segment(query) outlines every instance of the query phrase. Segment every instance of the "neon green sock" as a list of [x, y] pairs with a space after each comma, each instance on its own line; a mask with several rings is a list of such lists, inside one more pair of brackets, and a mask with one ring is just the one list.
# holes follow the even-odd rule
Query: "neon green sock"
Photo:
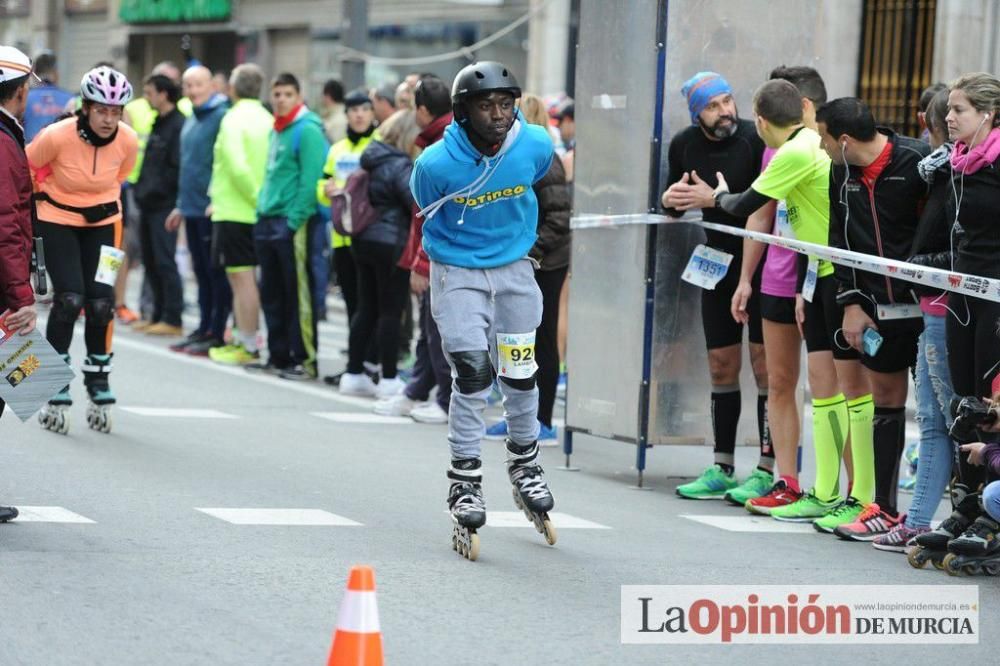
[[849, 427], [847, 403], [843, 393], [829, 398], [812, 400], [813, 412], [813, 434], [816, 457], [816, 472], [815, 493], [820, 500], [829, 501], [840, 496], [839, 487], [839, 473]]
[[874, 404], [872, 395], [869, 394], [847, 401], [847, 406], [849, 417], [853, 473], [854, 477], [851, 495], [863, 505], [870, 504], [874, 500], [875, 480], [875, 473], [873, 431]]

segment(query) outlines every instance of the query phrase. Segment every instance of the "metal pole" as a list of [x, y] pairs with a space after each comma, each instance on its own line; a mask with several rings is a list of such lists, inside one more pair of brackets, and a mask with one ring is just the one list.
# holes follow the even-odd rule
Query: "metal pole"
[[[368, 42], [368, 0], [344, 0], [344, 24], [343, 41], [345, 46], [360, 51], [367, 52]], [[345, 89], [349, 91], [365, 85], [365, 62], [355, 60], [343, 60], [342, 65], [342, 78]]]

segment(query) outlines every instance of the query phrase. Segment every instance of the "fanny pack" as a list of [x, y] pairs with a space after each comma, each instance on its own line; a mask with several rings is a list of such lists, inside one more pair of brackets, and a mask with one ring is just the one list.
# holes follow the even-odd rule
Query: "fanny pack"
[[119, 202], [117, 200], [86, 207], [80, 207], [64, 204], [54, 200], [46, 192], [39, 192], [35, 194], [35, 199], [47, 202], [60, 209], [76, 213], [82, 215], [87, 223], [91, 224], [95, 224], [104, 220], [120, 212]]

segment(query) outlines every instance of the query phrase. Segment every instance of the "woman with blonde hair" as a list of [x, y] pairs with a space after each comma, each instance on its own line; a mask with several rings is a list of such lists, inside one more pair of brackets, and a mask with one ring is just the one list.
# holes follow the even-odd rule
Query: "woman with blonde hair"
[[352, 238], [352, 250], [358, 273], [358, 310], [350, 323], [348, 373], [364, 381], [364, 361], [369, 342], [375, 335], [381, 361], [381, 382], [371, 388], [376, 398], [385, 399], [400, 391], [406, 385], [397, 375], [397, 359], [401, 317], [409, 295], [409, 272], [397, 265], [408, 238], [413, 200], [409, 185], [415, 151], [415, 141], [419, 132], [413, 110], [401, 110], [390, 116], [379, 128], [379, 138], [371, 143], [361, 155], [360, 165], [368, 174], [368, 197], [378, 216], [376, 221]]
[[[538, 367], [536, 378], [539, 394], [538, 418], [540, 422], [539, 445], [556, 445], [557, 433], [552, 423], [560, 366], [558, 333], [560, 294], [568, 273], [570, 252], [570, 235], [569, 222], [571, 210], [570, 194], [563, 165], [559, 159], [553, 159], [548, 173], [533, 186], [538, 202], [537, 241], [528, 255], [536, 264], [535, 277], [542, 294], [543, 307], [541, 324], [536, 332], [536, 360]], [[520, 103], [521, 114], [528, 123], [549, 128], [549, 118], [544, 102], [534, 94], [524, 94]], [[487, 429], [487, 437], [494, 439], [507, 437], [506, 421], [502, 420]]]

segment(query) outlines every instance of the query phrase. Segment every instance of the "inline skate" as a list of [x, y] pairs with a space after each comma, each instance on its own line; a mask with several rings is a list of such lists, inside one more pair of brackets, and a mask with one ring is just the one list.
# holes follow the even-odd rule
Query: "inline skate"
[[523, 511], [526, 517], [545, 538], [549, 545], [555, 545], [557, 538], [557, 532], [548, 515], [554, 505], [554, 499], [543, 477], [543, 470], [537, 462], [538, 444], [534, 442], [526, 446], [521, 446], [508, 439], [506, 441], [508, 473], [512, 486], [512, 495], [516, 506]]
[[452, 482], [449, 489], [448, 505], [453, 523], [452, 544], [453, 549], [468, 560], [474, 561], [478, 558], [480, 544], [477, 530], [486, 523], [486, 511], [481, 486], [482, 479], [481, 468], [482, 462], [478, 459], [452, 460], [452, 465], [447, 475]]

